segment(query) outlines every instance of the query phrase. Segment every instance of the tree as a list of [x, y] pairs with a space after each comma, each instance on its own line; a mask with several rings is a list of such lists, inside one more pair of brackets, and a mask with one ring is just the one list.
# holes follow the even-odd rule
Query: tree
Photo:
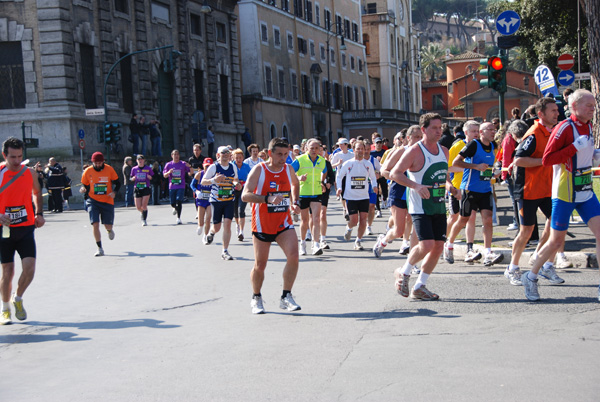
[[436, 75], [444, 70], [444, 64], [445, 52], [439, 44], [435, 43], [430, 43], [427, 45], [422, 47], [420, 52], [422, 72], [423, 72], [424, 76], [429, 77], [430, 81], [436, 80]]
[[581, 7], [585, 12], [587, 20], [588, 32], [587, 30], [589, 57], [589, 70], [591, 77], [591, 89], [596, 99], [596, 106], [594, 120], [594, 137], [596, 141], [596, 146], [600, 146], [600, 109], [598, 106], [600, 103], [600, 6], [597, 1], [591, 0], [580, 0]]

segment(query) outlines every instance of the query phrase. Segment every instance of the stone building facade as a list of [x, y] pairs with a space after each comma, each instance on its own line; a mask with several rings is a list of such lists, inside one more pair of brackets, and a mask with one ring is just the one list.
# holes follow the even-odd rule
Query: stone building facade
[[349, 110], [364, 110], [369, 108], [369, 85], [365, 51], [362, 41], [360, 2], [355, 0], [239, 0], [238, 4], [242, 74], [242, 97], [244, 121], [257, 142], [262, 146], [266, 146], [272, 137], [286, 137], [293, 143], [298, 143], [304, 138], [319, 137], [328, 145], [334, 144], [340, 136], [346, 136], [347, 132], [342, 122], [342, 112]]
[[[0, 131], [3, 137], [10, 135], [22, 136], [21, 121], [25, 123], [25, 136], [39, 139], [39, 149], [28, 149], [29, 155], [54, 155], [68, 158], [79, 154], [79, 131], [84, 130], [87, 157], [97, 150], [106, 150], [98, 141], [97, 132], [104, 120], [102, 115], [90, 115], [89, 111], [103, 108], [105, 91], [108, 121], [123, 123], [122, 148], [113, 150], [119, 157], [131, 151], [131, 144], [127, 142], [129, 122], [134, 111], [143, 115], [149, 120], [159, 118], [161, 123], [163, 158], [167, 158], [173, 147], [190, 154], [193, 142], [201, 139], [207, 125], [213, 125], [217, 144], [237, 144], [243, 131], [238, 38], [234, 1], [99, 0], [18, 0], [0, 2], [0, 89], [4, 95], [0, 103]], [[164, 61], [169, 59], [171, 49], [183, 52], [176, 60], [178, 68], [173, 71], [165, 71]], [[126, 56], [106, 79], [111, 66], [129, 53], [168, 46], [174, 47]], [[207, 3], [212, 9], [202, 8]]]

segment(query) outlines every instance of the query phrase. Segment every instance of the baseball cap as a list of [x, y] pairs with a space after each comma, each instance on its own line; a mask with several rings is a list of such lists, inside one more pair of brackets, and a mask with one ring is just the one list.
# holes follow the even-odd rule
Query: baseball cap
[[376, 137], [374, 141], [375, 143], [382, 142], [382, 138], [378, 137], [377, 138]]
[[348, 139], [344, 138], [341, 138], [338, 140], [338, 144], [349, 144], [349, 143]]
[[230, 149], [226, 146], [220, 146], [217, 151], [217, 152], [221, 154], [225, 153], [229, 153], [230, 151]]
[[293, 146], [293, 149], [297, 149], [300, 150], [300, 146], [296, 144], [296, 145]]
[[94, 162], [104, 162], [105, 159], [104, 158], [103, 154], [100, 152], [96, 152], [92, 154], [91, 161]]
[[205, 158], [203, 162], [203, 166], [210, 165], [214, 163], [213, 159], [206, 157], [208, 158]]

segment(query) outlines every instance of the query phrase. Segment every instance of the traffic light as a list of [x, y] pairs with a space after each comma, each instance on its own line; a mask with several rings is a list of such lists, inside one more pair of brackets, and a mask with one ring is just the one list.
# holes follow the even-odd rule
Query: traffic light
[[104, 126], [104, 142], [108, 144], [110, 144], [112, 141], [112, 124], [110, 123], [105, 123]]
[[494, 90], [499, 93], [505, 93], [507, 90], [506, 73], [508, 62], [506, 56], [495, 56], [485, 59], [480, 59], [480, 63], [488, 68], [480, 70], [480, 74], [486, 78], [480, 80], [480, 86], [492, 88]]
[[164, 60], [163, 63], [163, 70], [168, 73], [168, 72], [172, 72], [176, 70], [178, 68], [177, 63], [177, 59], [182, 53], [176, 50], [172, 50], [169, 54], [169, 57]]
[[101, 125], [97, 127], [97, 139], [98, 143], [103, 143], [104, 141], [104, 127]]
[[111, 139], [113, 143], [116, 143], [120, 141], [122, 132], [122, 124], [120, 123], [112, 123], [112, 132]]

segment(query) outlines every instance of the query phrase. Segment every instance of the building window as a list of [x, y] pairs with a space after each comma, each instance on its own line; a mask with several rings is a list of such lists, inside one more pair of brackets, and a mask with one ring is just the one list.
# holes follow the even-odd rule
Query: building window
[[229, 87], [228, 76], [221, 74], [220, 77], [221, 101], [222, 119], [225, 124], [231, 124], [229, 105], [229, 94], [230, 92]]
[[12, 41], [10, 42], [0, 42], [0, 54], [3, 54], [0, 58], [0, 94], [0, 109], [12, 109], [25, 108], [26, 102], [23, 62], [21, 41]]
[[345, 106], [345, 110], [352, 110], [352, 92], [351, 88], [347, 85], [344, 86]]
[[155, 19], [163, 21], [163, 22], [170, 23], [170, 10], [168, 5], [154, 1], [151, 4], [151, 14], [153, 19]]
[[443, 103], [442, 94], [434, 94], [433, 96], [433, 100], [432, 102], [434, 111], [435, 110], [440, 110], [444, 108], [443, 105]]
[[392, 75], [392, 100], [395, 101], [397, 100], [396, 91], [396, 82], [395, 77], [396, 76]]
[[327, 108], [331, 107], [331, 89], [329, 83], [325, 78], [323, 81], [323, 92], [325, 100], [325, 105]]
[[203, 76], [203, 71], [199, 69], [194, 69], [194, 89], [196, 100], [196, 110], [205, 111], [204, 91]]
[[333, 93], [334, 101], [333, 108], [336, 109], [341, 109], [342, 107], [342, 92], [341, 87], [339, 83], [334, 83], [333, 88]]
[[278, 76], [279, 92], [279, 96], [281, 99], [285, 99], [286, 97], [285, 84], [285, 75], [283, 69], [278, 69]]
[[294, 15], [301, 18], [303, 17], [303, 5], [304, 1], [302, 0], [294, 0]]
[[303, 55], [307, 54], [308, 50], [308, 45], [306, 40], [300, 37], [297, 38], [298, 42], [298, 52]]
[[293, 53], [294, 49], [294, 44], [293, 37], [292, 33], [288, 32], [287, 35], [287, 43], [288, 51], [291, 53]]
[[308, 0], [306, 0], [305, 18], [308, 22], [312, 23], [313, 19], [313, 12], [312, 5], [312, 1]]
[[360, 41], [359, 40], [359, 33], [358, 26], [356, 23], [352, 23], [352, 40], [356, 42]]
[[289, 138], [288, 131], [288, 127], [284, 124], [282, 128], [282, 137], [285, 138]]
[[367, 3], [367, 14], [376, 14], [377, 12], [377, 3]]
[[314, 59], [316, 55], [315, 44], [313, 40], [310, 40], [309, 43], [310, 56], [313, 60]]
[[128, 9], [128, 4], [127, 0], [116, 0], [114, 1], [115, 11], [126, 14], [129, 14]]
[[320, 7], [317, 3], [315, 6], [315, 24], [318, 26], [320, 26], [321, 17], [320, 16]]
[[311, 102], [311, 98], [310, 93], [311, 93], [310, 88], [310, 82], [309, 77], [305, 74], [301, 74], [302, 93], [303, 95], [303, 103], [308, 104]]
[[190, 13], [190, 30], [192, 35], [201, 36], [202, 33], [201, 28], [201, 19], [200, 15]]
[[313, 89], [315, 103], [320, 101], [320, 90], [319, 77], [315, 75], [314, 77], [313, 75]]
[[346, 69], [347, 66], [346, 55], [343, 51], [341, 54], [341, 58], [342, 68]]
[[281, 9], [284, 11], [289, 11], [289, 0], [281, 0]]
[[363, 44], [365, 47], [365, 51], [366, 55], [370, 55], [370, 46], [369, 35], [367, 34], [363, 34]]
[[274, 124], [271, 124], [270, 128], [270, 132], [271, 138], [272, 139], [277, 137], [277, 132], [276, 128]]
[[330, 61], [331, 65], [335, 66], [336, 62], [335, 55], [335, 50], [332, 48], [330, 48]]
[[326, 63], [326, 53], [325, 46], [322, 44], [320, 44], [320, 55], [321, 61], [322, 63]]
[[392, 62], [395, 62], [394, 57], [395, 59], [395, 43], [392, 33], [390, 36], [390, 49]]
[[340, 15], [336, 15], [336, 31], [337, 33], [341, 33], [342, 27], [343, 27], [342, 22], [342, 18]]
[[218, 22], [216, 24], [216, 38], [218, 42], [222, 43], [226, 43], [227, 41], [226, 25], [224, 23]]
[[273, 94], [272, 70], [270, 66], [265, 66], [265, 74], [266, 94], [268, 96], [272, 96]]
[[359, 73], [363, 73], [363, 63], [362, 59], [358, 58], [358, 69]]
[[359, 92], [357, 87], [355, 87], [354, 90], [354, 95], [355, 107], [354, 105], [355, 110], [359, 110]]
[[266, 45], [268, 45], [268, 28], [265, 22], [260, 24], [261, 30], [261, 42]]
[[377, 106], [377, 92], [378, 91], [374, 90], [372, 92], [372, 102], [373, 106]]
[[327, 31], [331, 30], [331, 14], [330, 10], [325, 9], [324, 13], [325, 27]]
[[348, 39], [352, 38], [351, 37], [351, 28], [350, 21], [347, 19], [345, 19], [344, 22], [344, 36]]
[[353, 55], [350, 55], [350, 65], [351, 71], [354, 71], [355, 69], [355, 59]]
[[363, 104], [363, 110], [366, 110], [367, 108], [367, 93], [365, 88], [363, 87], [361, 87], [362, 96]]
[[[127, 57], [121, 61], [119, 65], [121, 72], [121, 84], [123, 104], [123, 108], [126, 113], [133, 113], [134, 111], [133, 83], [131, 63], [131, 57]], [[120, 53], [119, 56], [121, 58], [123, 57], [128, 53]]]
[[448, 90], [448, 93], [451, 94], [453, 93], [453, 83], [451, 82], [449, 82], [447, 86]]
[[274, 46], [277, 48], [281, 48], [281, 37], [279, 28], [274, 27]]
[[94, 65], [94, 50], [92, 46], [83, 44], [80, 44], [80, 52], [81, 62], [82, 78], [84, 101], [85, 107], [88, 109], [92, 109], [97, 107]]
[[294, 72], [290, 72], [292, 96], [292, 99], [296, 101], [298, 100], [298, 93], [297, 74]]

